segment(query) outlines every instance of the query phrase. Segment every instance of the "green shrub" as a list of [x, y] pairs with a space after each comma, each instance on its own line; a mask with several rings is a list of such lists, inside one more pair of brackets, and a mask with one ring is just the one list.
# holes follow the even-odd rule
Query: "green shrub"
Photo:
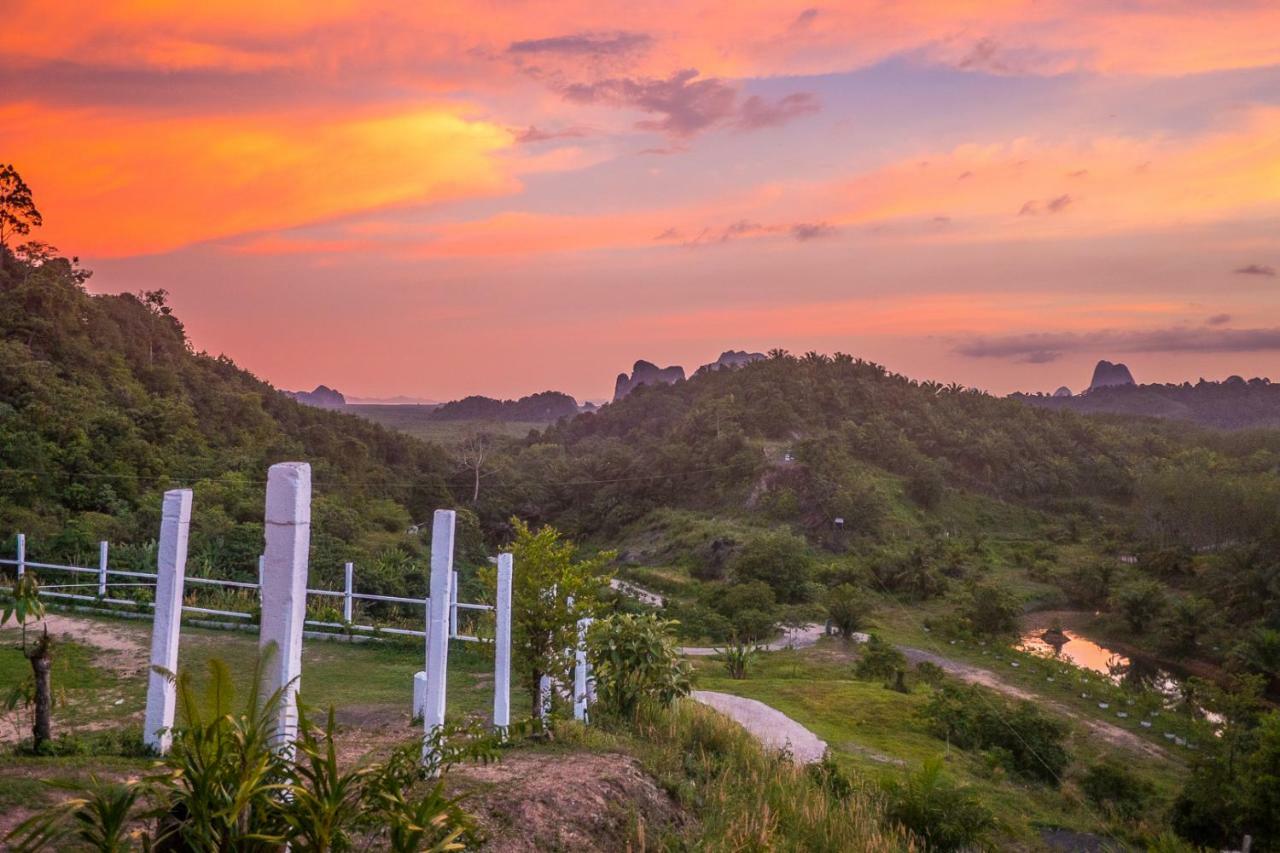
[[927, 761], [917, 770], [883, 784], [886, 805], [885, 816], [887, 820], [901, 825], [918, 837], [929, 851], [954, 851], [981, 846], [995, 827], [995, 817], [970, 789], [954, 784], [943, 774], [941, 760], [934, 758]]
[[1042, 712], [1029, 702], [1010, 703], [975, 686], [947, 684], [936, 690], [922, 711], [932, 733], [962, 748], [992, 751], [1007, 769], [1029, 779], [1057, 785], [1070, 759], [1063, 743], [1067, 732], [1064, 724]]
[[727, 673], [734, 679], [746, 679], [749, 668], [757, 653], [757, 649], [754, 645], [734, 638], [725, 648], [717, 650], [716, 659], [722, 663]]
[[960, 611], [962, 620], [969, 631], [975, 635], [1003, 635], [1012, 634], [1017, 628], [1021, 607], [1016, 598], [1005, 590], [991, 584], [975, 583], [968, 586], [962, 602]]
[[1131, 630], [1137, 633], [1144, 633], [1151, 623], [1163, 610], [1166, 604], [1165, 590], [1158, 582], [1150, 580], [1137, 580], [1129, 583], [1119, 588], [1112, 596], [1112, 606], [1123, 616]]
[[1091, 803], [1100, 810], [1123, 820], [1132, 820], [1141, 814], [1152, 796], [1153, 789], [1151, 785], [1114, 760], [1108, 760], [1089, 767], [1079, 780], [1080, 788]]
[[867, 595], [851, 584], [843, 583], [827, 592], [825, 603], [827, 612], [832, 624], [843, 637], [847, 638], [864, 627], [873, 607]]
[[788, 602], [802, 601], [805, 587], [813, 571], [813, 559], [804, 538], [784, 530], [759, 535], [749, 540], [734, 554], [729, 564], [730, 576], [740, 583], [758, 581], [768, 584], [774, 591], [778, 599]]
[[892, 679], [906, 668], [906, 657], [890, 643], [882, 639], [876, 634], [871, 634], [867, 642], [861, 647], [859, 660], [855, 666], [854, 673], [857, 678], [867, 680]]
[[628, 718], [632, 717], [643, 702], [656, 702], [665, 706], [688, 692], [690, 685], [689, 666], [680, 656], [672, 638], [675, 625], [654, 615], [615, 614], [593, 622], [588, 635], [587, 653], [594, 670], [598, 711]]
[[945, 479], [937, 465], [922, 463], [914, 468], [904, 484], [904, 489], [906, 496], [922, 507], [928, 509], [935, 508], [941, 500], [945, 491]]

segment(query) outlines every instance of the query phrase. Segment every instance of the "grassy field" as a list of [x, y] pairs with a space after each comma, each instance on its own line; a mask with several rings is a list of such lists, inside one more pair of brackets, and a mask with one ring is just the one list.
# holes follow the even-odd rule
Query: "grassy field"
[[879, 682], [853, 679], [853, 655], [837, 640], [824, 640], [815, 648], [760, 655], [746, 680], [731, 680], [715, 660], [697, 660], [697, 687], [753, 698], [780, 710], [824, 739], [840, 764], [857, 773], [880, 781], [899, 775], [931, 758], [942, 757], [946, 770], [959, 782], [973, 787], [996, 815], [1007, 841], [1035, 846], [1040, 830], [1053, 827], [1100, 834], [1110, 831], [1105, 819], [1088, 805], [1073, 781], [1080, 771], [1107, 756], [1113, 756], [1154, 786], [1158, 801], [1168, 802], [1186, 774], [1182, 765], [1105, 744], [1080, 723], [1073, 723], [1067, 745], [1073, 759], [1060, 790], [1012, 777], [980, 754], [955, 748], [929, 734], [919, 714], [928, 697], [928, 687], [918, 686], [906, 695], [886, 688]]
[[[342, 641], [310, 640], [304, 644], [301, 695], [308, 704], [325, 709], [330, 705], [352, 714], [361, 709], [403, 713], [407, 721], [412, 697], [413, 673], [422, 669], [424, 653], [420, 641], [385, 643], [347, 643]], [[104, 650], [91, 642], [61, 638], [56, 641], [54, 680], [66, 699], [55, 715], [58, 723], [71, 728], [90, 721], [126, 720], [145, 705], [145, 652]], [[257, 651], [257, 634], [183, 626], [179, 668], [191, 673], [198, 683], [203, 680], [209, 659], [217, 658], [228, 664], [238, 690], [246, 689]], [[477, 717], [488, 713], [492, 700], [492, 652], [486, 647], [455, 641], [450, 651], [449, 713]], [[17, 632], [10, 628], [0, 631], [0, 683], [11, 685], [27, 675], [28, 665], [16, 647]], [[118, 637], [135, 639], [142, 651], [149, 641], [150, 623], [94, 617], [85, 623], [100, 625]], [[513, 697], [513, 703], [527, 702], [522, 693]], [[121, 656], [131, 656], [127, 663], [119, 665]]]
[[[718, 662], [706, 658], [694, 661], [696, 687], [751, 697], [779, 709], [826, 740], [841, 767], [873, 782], [900, 775], [939, 755], [952, 777], [977, 791], [999, 819], [1001, 837], [1009, 844], [1036, 849], [1040, 830], [1050, 827], [1097, 833], [1109, 833], [1106, 821], [1088, 806], [1073, 781], [1082, 769], [1111, 754], [1153, 784], [1161, 803], [1171, 798], [1185, 771], [1177, 761], [1164, 761], [1105, 743], [1076, 721], [1067, 745], [1074, 758], [1060, 790], [1011, 777], [984, 756], [956, 748], [928, 734], [919, 712], [928, 699], [928, 688], [920, 686], [905, 695], [851, 676], [855, 653], [838, 640], [824, 638], [816, 647], [760, 655], [746, 680], [729, 679]], [[149, 623], [128, 620], [75, 616], [82, 638], [57, 640], [54, 684], [61, 700], [55, 714], [55, 734], [70, 735], [61, 756], [38, 758], [8, 754], [0, 765], [0, 808], [38, 804], [49, 796], [39, 779], [83, 779], [90, 771], [117, 777], [142, 773], [150, 761], [130, 753], [124, 731], [137, 738], [145, 695], [144, 663]], [[416, 736], [409, 717], [413, 673], [422, 667], [422, 650], [417, 642], [381, 645], [309, 640], [304, 646], [302, 697], [319, 709], [333, 704], [352, 758]], [[227, 661], [239, 690], [247, 687], [256, 651], [256, 635], [188, 626], [183, 628], [181, 666], [201, 681], [210, 658]], [[458, 643], [450, 653], [449, 717], [487, 719], [492, 699], [492, 658], [488, 648]], [[1080, 714], [1098, 713], [1091, 702], [1069, 703], [1074, 684], [1044, 684], [1031, 664], [1001, 672], [1000, 677], [1031, 692], [1043, 693]], [[0, 685], [19, 683], [28, 667], [16, 647], [17, 631], [0, 630]], [[990, 649], [947, 646], [957, 659], [971, 659], [995, 669]], [[6, 741], [24, 734], [14, 713], [3, 721]], [[925, 645], [928, 638], [903, 627], [887, 632]], [[511, 700], [518, 716], [528, 705], [528, 695], [517, 688]], [[1012, 652], [999, 651], [1001, 661], [1012, 659]]]

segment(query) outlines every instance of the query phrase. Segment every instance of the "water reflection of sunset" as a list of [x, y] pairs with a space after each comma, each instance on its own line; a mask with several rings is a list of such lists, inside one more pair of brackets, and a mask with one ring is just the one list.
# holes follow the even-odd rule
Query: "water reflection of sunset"
[[1123, 674], [1128, 671], [1131, 662], [1127, 657], [1120, 655], [1070, 631], [1064, 630], [1059, 635], [1065, 642], [1050, 642], [1045, 639], [1046, 632], [1040, 631], [1029, 633], [1022, 638], [1018, 647], [1021, 650], [1066, 661], [1082, 668], [1109, 676], [1119, 683]]

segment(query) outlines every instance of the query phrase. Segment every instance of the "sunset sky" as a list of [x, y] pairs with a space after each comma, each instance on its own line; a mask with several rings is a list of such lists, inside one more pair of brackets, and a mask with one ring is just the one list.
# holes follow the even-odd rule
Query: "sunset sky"
[[336, 387], [351, 397], [517, 396], [553, 387], [586, 399], [610, 396], [615, 375], [638, 358], [692, 369], [726, 349], [848, 351], [909, 375], [1008, 391], [1083, 387], [1098, 358], [1127, 361], [1140, 382], [1280, 374], [1280, 2], [1023, 1], [895, 3], [643, 2], [82, 2], [0, 0], [0, 162], [12, 162], [32, 187], [46, 222], [38, 236], [92, 267], [95, 293], [166, 288], [197, 349], [225, 354], [281, 388]]

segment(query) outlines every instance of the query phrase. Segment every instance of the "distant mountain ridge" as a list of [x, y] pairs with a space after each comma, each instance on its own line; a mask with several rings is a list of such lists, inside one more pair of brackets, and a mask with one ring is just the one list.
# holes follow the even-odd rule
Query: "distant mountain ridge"
[[[677, 365], [661, 368], [646, 360], [637, 360], [633, 366], [631, 374], [620, 373], [615, 381], [614, 403], [622, 399], [638, 386], [672, 384], [686, 380], [685, 368]], [[692, 374], [695, 376], [723, 369], [737, 368], [767, 358], [764, 353], [730, 350], [722, 352], [716, 361], [701, 366]]]
[[615, 402], [625, 397], [639, 385], [651, 385], [672, 384], [686, 380], [685, 372], [682, 366], [670, 366], [662, 369], [650, 362], [642, 359], [635, 362], [631, 374], [620, 373], [615, 382], [615, 390], [613, 398]]
[[765, 359], [766, 355], [762, 353], [730, 350], [722, 353], [715, 362], [703, 365], [695, 371], [695, 375], [722, 369], [740, 367], [753, 362]]
[[312, 391], [287, 391], [283, 392], [301, 403], [317, 408], [338, 410], [345, 408], [347, 404], [345, 397], [337, 390], [321, 384]]
[[1234, 375], [1220, 382], [1201, 379], [1196, 383], [1136, 385], [1128, 368], [1123, 364], [1113, 364], [1104, 360], [1096, 366], [1088, 391], [1073, 397], [1062, 387], [1053, 394], [1013, 394], [1013, 398], [1041, 408], [1063, 409], [1086, 414], [1113, 414], [1152, 417], [1190, 421], [1205, 426], [1224, 429], [1280, 427], [1280, 386], [1265, 378], [1244, 379]]
[[1094, 390], [1105, 387], [1132, 386], [1136, 384], [1134, 379], [1127, 365], [1120, 363], [1114, 364], [1106, 360], [1100, 360], [1096, 366], [1088, 390]]

